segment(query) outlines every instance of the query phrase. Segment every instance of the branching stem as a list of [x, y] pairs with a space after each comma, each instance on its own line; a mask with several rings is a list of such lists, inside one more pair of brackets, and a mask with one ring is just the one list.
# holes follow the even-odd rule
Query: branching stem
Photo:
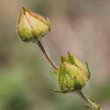
[[57, 68], [56, 64], [54, 63], [47, 53], [42, 44], [40, 40], [38, 40], [37, 43], [39, 46], [39, 47], [46, 58], [47, 60], [54, 69], [56, 70]]
[[[88, 105], [88, 107], [92, 110], [102, 110], [99, 105], [98, 105], [84, 94], [80, 89], [79, 91], [76, 92], [81, 96], [81, 97]], [[56, 64], [54, 63], [47, 53], [42, 44], [40, 40], [38, 40], [37, 43], [42, 52], [51, 66], [56, 70], [57, 68]]]

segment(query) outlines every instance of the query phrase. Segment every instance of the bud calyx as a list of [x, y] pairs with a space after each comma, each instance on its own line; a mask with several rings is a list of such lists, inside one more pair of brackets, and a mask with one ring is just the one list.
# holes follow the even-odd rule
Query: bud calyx
[[31, 41], [35, 41], [35, 40], [40, 38], [44, 36], [47, 32], [49, 32], [51, 28], [51, 24], [48, 18], [47, 21], [45, 18], [37, 14], [30, 11], [29, 9], [23, 8], [20, 15], [18, 23], [18, 32], [20, 37], [23, 41], [27, 41], [27, 42]]
[[57, 78], [58, 84], [59, 87], [61, 92], [71, 92], [76, 90], [80, 90], [81, 88], [85, 86], [90, 77], [90, 71], [88, 65], [86, 66], [81, 63], [77, 58], [73, 56], [72, 56], [69, 52], [67, 57], [61, 57], [61, 62], [60, 67], [53, 73], [55, 74]]

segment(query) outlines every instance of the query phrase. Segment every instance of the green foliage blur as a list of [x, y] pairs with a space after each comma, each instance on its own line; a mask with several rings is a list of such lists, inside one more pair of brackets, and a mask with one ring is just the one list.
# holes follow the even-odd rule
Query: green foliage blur
[[26, 43], [22, 42], [18, 35], [16, 31], [17, 27], [17, 23], [20, 10], [24, 6], [30, 8], [31, 10], [51, 19], [52, 25], [52, 30], [42, 41], [44, 46], [54, 61], [59, 65], [61, 55], [66, 56], [68, 51], [76, 56], [84, 62], [87, 61], [91, 68], [91, 73], [92, 73], [90, 81], [84, 89], [84, 92], [89, 96], [95, 99], [97, 103], [101, 105], [104, 110], [109, 110], [110, 106], [110, 71], [110, 38], [110, 2], [106, 0], [44, 0], [1, 0], [0, 3], [0, 110], [86, 110], [85, 104], [81, 98], [75, 93], [63, 94], [56, 93], [51, 90], [57, 88], [57, 84], [51, 74], [53, 69], [47, 62], [37, 45], [30, 43]]

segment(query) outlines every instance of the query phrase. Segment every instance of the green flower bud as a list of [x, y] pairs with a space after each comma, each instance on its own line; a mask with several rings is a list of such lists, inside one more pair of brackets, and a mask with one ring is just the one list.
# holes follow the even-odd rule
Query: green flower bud
[[23, 8], [20, 15], [18, 23], [18, 33], [20, 37], [23, 41], [28, 41], [26, 42], [33, 41], [34, 41], [42, 37], [48, 32], [49, 32], [51, 28], [51, 24], [49, 19], [46, 20], [45, 18], [37, 14], [30, 11], [29, 9]]
[[59, 68], [54, 72], [54, 76], [55, 74], [58, 82], [58, 85], [60, 89], [60, 91], [64, 93], [67, 92], [71, 92], [73, 91], [82, 89], [82, 87], [84, 87], [89, 79], [90, 77], [90, 71], [88, 65], [84, 66], [77, 58], [73, 56], [72, 56], [69, 52], [67, 57], [61, 57], [61, 64]]

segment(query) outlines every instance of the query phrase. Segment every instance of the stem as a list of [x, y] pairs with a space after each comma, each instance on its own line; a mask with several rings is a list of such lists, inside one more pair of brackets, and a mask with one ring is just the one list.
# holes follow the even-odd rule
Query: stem
[[80, 89], [79, 91], [76, 92], [81, 96], [81, 98], [85, 100], [85, 101], [88, 105], [88, 107], [92, 110], [102, 110], [99, 105], [98, 105], [84, 94]]
[[39, 46], [39, 47], [46, 58], [47, 60], [54, 69], [56, 70], [57, 68], [56, 64], [54, 63], [47, 53], [42, 44], [40, 40], [38, 40], [37, 43]]

